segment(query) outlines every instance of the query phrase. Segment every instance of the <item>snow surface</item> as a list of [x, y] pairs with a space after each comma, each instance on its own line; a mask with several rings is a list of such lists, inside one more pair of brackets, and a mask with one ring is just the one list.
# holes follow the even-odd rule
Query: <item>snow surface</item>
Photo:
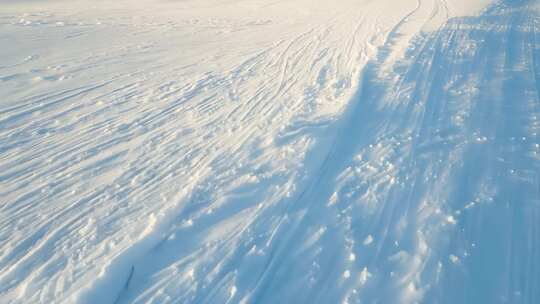
[[0, 303], [540, 303], [540, 60], [540, 10], [536, 1], [440, 0], [271, 0], [0, 1]]

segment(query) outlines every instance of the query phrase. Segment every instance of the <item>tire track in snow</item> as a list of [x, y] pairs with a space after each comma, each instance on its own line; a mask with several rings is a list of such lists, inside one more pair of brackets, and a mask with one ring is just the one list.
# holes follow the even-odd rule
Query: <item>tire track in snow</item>
[[[9, 29], [17, 29], [28, 49], [35, 45], [36, 33], [52, 41], [51, 48], [63, 50], [53, 62], [71, 64], [67, 67], [52, 67], [56, 74], [42, 66], [52, 55], [43, 53], [21, 66], [5, 68], [6, 73], [20, 69], [40, 68], [1, 80], [10, 91], [8, 105], [2, 108], [2, 118], [57, 98], [51, 92], [66, 91], [77, 84], [96, 85], [107, 75], [118, 75], [111, 84], [69, 99], [18, 121], [25, 133], [7, 129], [10, 152], [2, 155], [2, 166], [6, 167], [7, 203], [2, 205], [2, 265], [1, 299], [36, 302], [71, 301], [85, 288], [97, 282], [90, 294], [99, 295], [109, 291], [102, 300], [114, 301], [119, 290], [129, 289], [117, 298], [118, 302], [236, 302], [253, 296], [254, 278], [263, 272], [270, 253], [309, 204], [294, 206], [294, 194], [302, 191], [329, 148], [333, 120], [346, 104], [348, 91], [356, 85], [356, 73], [373, 53], [374, 45], [379, 45], [390, 25], [374, 22], [376, 16], [394, 25], [403, 15], [387, 18], [397, 2], [353, 1], [355, 9], [315, 20], [300, 19], [299, 26], [286, 22], [279, 27], [285, 33], [273, 34], [279, 43], [268, 43], [265, 27], [220, 20], [180, 20], [134, 19], [115, 16], [100, 17], [99, 33], [63, 40], [73, 34], [69, 29], [41, 27], [47, 16], [33, 16], [35, 31], [12, 24]], [[373, 278], [361, 255], [351, 255], [359, 239], [368, 246], [378, 246], [378, 236], [348, 235], [351, 229], [335, 230], [342, 222], [332, 220], [334, 214], [341, 213], [338, 194], [333, 211], [314, 223], [331, 223], [332, 229], [317, 226], [301, 230], [308, 238], [292, 247], [281, 269], [294, 270], [289, 281], [274, 283], [280, 296], [292, 295], [289, 300], [335, 300]], [[366, 193], [367, 199], [391, 200], [377, 195], [385, 189], [385, 175], [395, 170], [385, 165], [384, 169], [366, 166], [365, 170], [373, 173], [366, 187], [380, 188]], [[318, 243], [337, 240], [333, 249], [322, 253], [324, 263], [317, 262]], [[348, 281], [340, 258], [360, 269], [348, 269]], [[32, 91], [20, 90], [14, 85], [32, 83]], [[337, 172], [327, 162], [325, 179]], [[342, 215], [344, 223], [352, 225], [360, 220]], [[308, 158], [305, 153], [312, 150], [315, 139], [322, 141]], [[61, 73], [76, 76], [61, 81]], [[338, 150], [348, 145], [338, 141]], [[350, 34], [356, 26], [359, 30], [355, 36]], [[342, 287], [332, 289], [336, 280]], [[218, 36], [208, 33], [222, 30]], [[18, 107], [20, 101], [30, 107]], [[207, 42], [218, 37], [219, 43]], [[314, 292], [301, 295], [306, 289]], [[309, 216], [323, 209], [317, 208]]]
[[[299, 301], [331, 301], [340, 275], [351, 276], [351, 270], [337, 271], [336, 259], [347, 259], [334, 246], [346, 246], [349, 241], [361, 248], [352, 256], [363, 264], [355, 272], [362, 274], [365, 264], [371, 271], [371, 282], [362, 290], [365, 274], [351, 294], [351, 301], [415, 302], [423, 298], [453, 302], [520, 301], [535, 303], [539, 291], [532, 287], [538, 279], [531, 261], [538, 260], [535, 224], [538, 214], [538, 175], [527, 169], [510, 169], [511, 175], [521, 170], [525, 179], [513, 181], [498, 177], [505, 175], [495, 159], [513, 159], [504, 167], [538, 166], [537, 151], [530, 151], [538, 148], [538, 133], [522, 126], [531, 120], [536, 123], [538, 108], [535, 62], [525, 55], [536, 52], [536, 46], [525, 38], [535, 34], [537, 25], [534, 8], [510, 2], [490, 11], [483, 17], [452, 20], [436, 34], [426, 37], [423, 49], [416, 57], [405, 59], [404, 67], [413, 67], [400, 74], [401, 66], [395, 67], [402, 86], [411, 86], [413, 94], [403, 98], [386, 92], [394, 83], [389, 75], [367, 78], [359, 104], [340, 132], [316, 179], [287, 214], [294, 219], [283, 230], [291, 231], [281, 237], [279, 248], [272, 258], [255, 300], [264, 302], [277, 297], [270, 291], [283, 290], [281, 285], [286, 279], [307, 271], [310, 258], [294, 257], [296, 264], [289, 264], [292, 257], [319, 227], [330, 237], [319, 237], [320, 247], [313, 247], [321, 253], [316, 265], [324, 265], [326, 279], [314, 289], [319, 291]], [[374, 191], [375, 198], [344, 199], [344, 210], [353, 209], [348, 222], [359, 216], [373, 224], [363, 225], [348, 239], [342, 238], [335, 222], [343, 215], [332, 208], [326, 210], [325, 201], [333, 201], [335, 181], [339, 190], [358, 184], [367, 184], [367, 192]], [[479, 222], [483, 217], [494, 225], [501, 223], [508, 228], [497, 229], [506, 237], [499, 241], [481, 230], [466, 228]], [[369, 169], [361, 162], [400, 168], [390, 178], [384, 173], [370, 176]], [[359, 236], [370, 235], [375, 226], [376, 249], [373, 253], [359, 245]], [[509, 205], [512, 210], [512, 217], [521, 217], [529, 212], [526, 223], [517, 224], [516, 219], [504, 217]], [[497, 205], [482, 211], [467, 211], [476, 205], [485, 203]], [[509, 63], [500, 62], [500, 48], [494, 47], [495, 42], [509, 49], [503, 55]], [[453, 267], [474, 273], [471, 279], [462, 278]], [[521, 233], [527, 234], [528, 249], [522, 241], [509, 241]], [[386, 144], [401, 152], [389, 156], [383, 151]], [[461, 224], [461, 215], [468, 212], [478, 213], [479, 217], [472, 220], [465, 215]], [[349, 177], [351, 185], [339, 185], [341, 174]], [[361, 163], [353, 177], [350, 172], [359, 157]], [[365, 216], [374, 212], [381, 215], [369, 220]], [[492, 133], [494, 122], [500, 124], [498, 132]], [[491, 279], [487, 281], [484, 273], [490, 268]], [[481, 248], [474, 259], [473, 247]], [[390, 186], [374, 187], [374, 183], [384, 183]], [[478, 180], [467, 186], [460, 178], [466, 181]], [[368, 207], [350, 206], [354, 202]], [[507, 152], [504, 146], [516, 146]], [[360, 195], [357, 190], [346, 195]], [[376, 66], [372, 72], [374, 77], [378, 73]], [[408, 144], [409, 150], [398, 148]], [[292, 293], [284, 298], [295, 298]], [[495, 278], [506, 279], [498, 283]]]

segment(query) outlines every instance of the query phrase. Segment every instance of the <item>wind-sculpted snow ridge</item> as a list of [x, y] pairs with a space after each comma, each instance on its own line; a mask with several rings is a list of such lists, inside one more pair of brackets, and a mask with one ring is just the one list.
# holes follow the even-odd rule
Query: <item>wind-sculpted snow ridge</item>
[[0, 14], [0, 303], [536, 303], [540, 302], [540, 137], [540, 84], [539, 9], [536, 1], [499, 1], [482, 11], [489, 1], [346, 0], [342, 1], [192, 0], [185, 1], [103, 2], [5, 2]]

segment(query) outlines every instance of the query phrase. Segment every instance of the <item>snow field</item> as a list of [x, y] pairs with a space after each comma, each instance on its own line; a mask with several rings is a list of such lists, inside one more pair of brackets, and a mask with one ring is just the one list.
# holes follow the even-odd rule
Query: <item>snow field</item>
[[539, 297], [538, 280], [539, 153], [538, 46], [538, 7], [533, 1], [501, 1], [484, 10], [489, 1], [341, 1], [193, 0], [161, 2], [5, 2], [0, 6], [0, 52], [0, 302], [15, 303], [234, 303], [485, 302], [535, 303]]

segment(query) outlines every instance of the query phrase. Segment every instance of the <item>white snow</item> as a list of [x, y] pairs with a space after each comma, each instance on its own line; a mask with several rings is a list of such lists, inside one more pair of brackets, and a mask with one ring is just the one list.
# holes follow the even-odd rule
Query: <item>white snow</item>
[[368, 270], [367, 267], [364, 267], [362, 271], [360, 272], [360, 276], [359, 280], [361, 285], [362, 285], [366, 284], [371, 275]]
[[265, 0], [21, 1], [0, 1], [0, 303], [334, 303], [495, 302], [499, 301], [533, 303], [540, 301], [538, 252], [540, 146], [539, 53], [539, 6], [532, 1], [444, 0], [302, 0], [280, 1]]
[[449, 215], [451, 216], [447, 216], [446, 220], [449, 224], [454, 225], [458, 222], [456, 220], [453, 216]]
[[373, 243], [374, 239], [372, 235], [369, 235], [364, 239], [363, 244], [364, 246], [368, 246]]

